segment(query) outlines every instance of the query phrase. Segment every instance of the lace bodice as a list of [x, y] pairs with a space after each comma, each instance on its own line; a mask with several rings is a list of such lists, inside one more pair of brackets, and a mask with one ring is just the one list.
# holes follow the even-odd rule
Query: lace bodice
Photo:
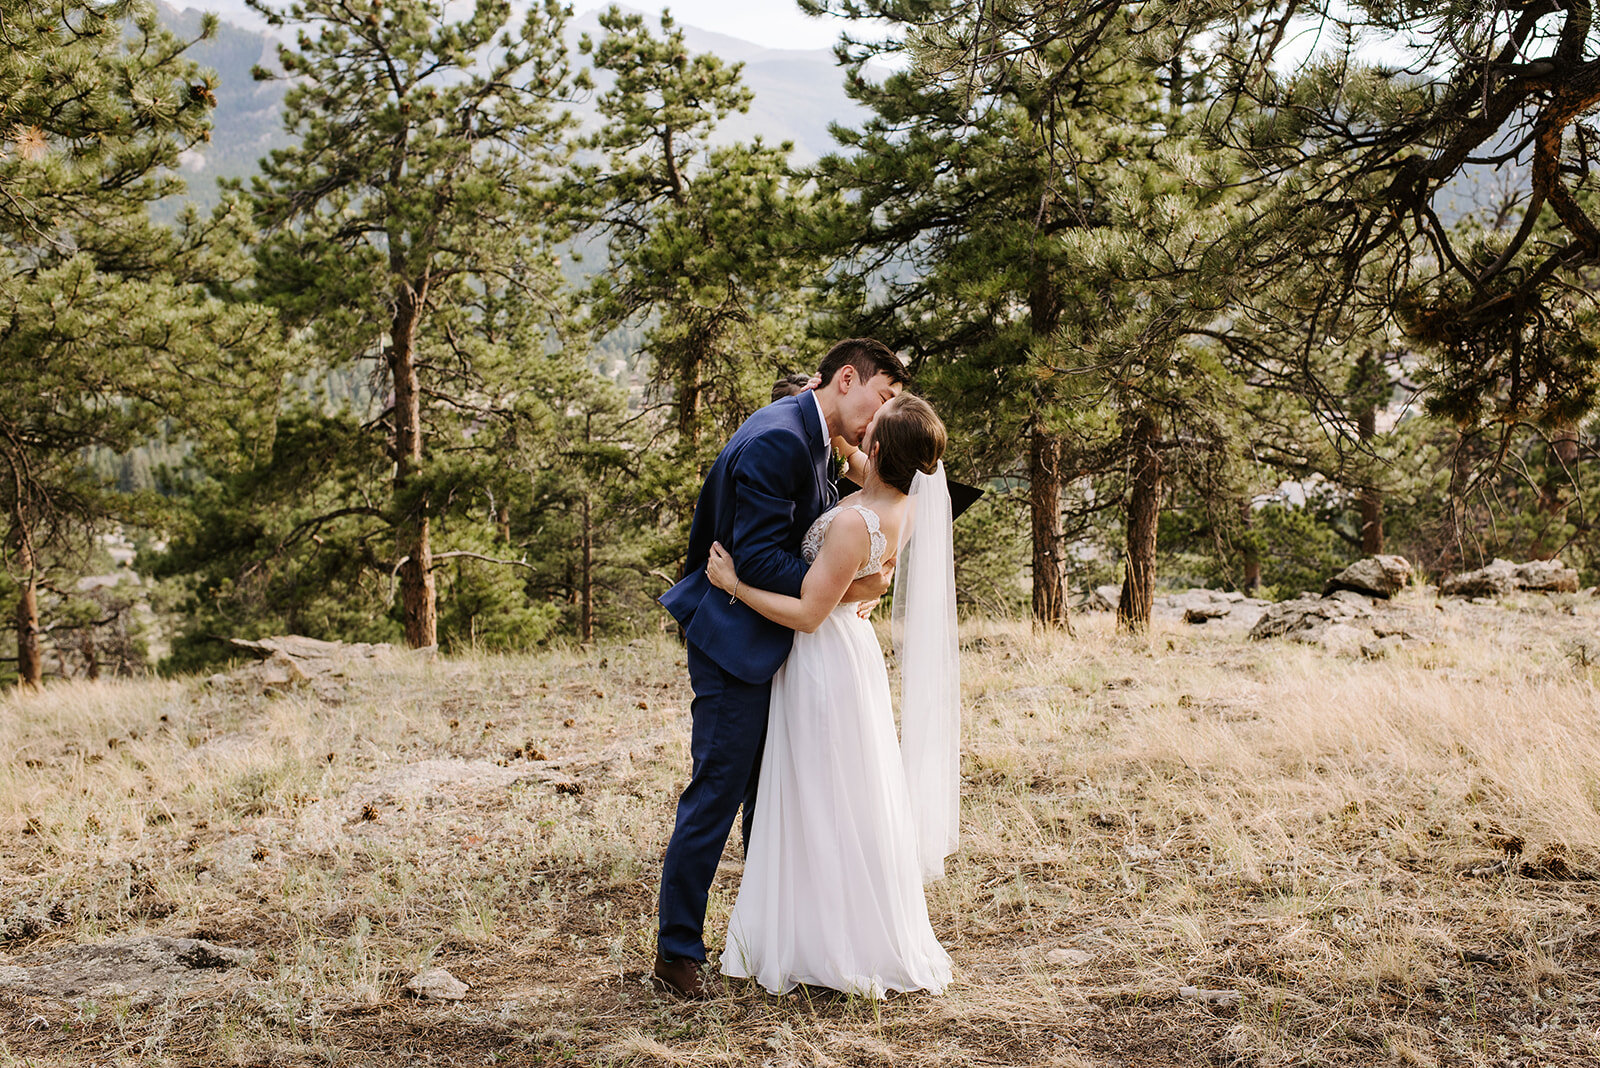
[[850, 508], [860, 513], [869, 531], [871, 551], [867, 561], [853, 577], [861, 578], [881, 570], [886, 544], [886, 536], [880, 531], [880, 521], [878, 515], [867, 507], [858, 504], [836, 505], [818, 517], [808, 530], [803, 539], [801, 549], [803, 556], [808, 563], [814, 562], [832, 522], [843, 509]]

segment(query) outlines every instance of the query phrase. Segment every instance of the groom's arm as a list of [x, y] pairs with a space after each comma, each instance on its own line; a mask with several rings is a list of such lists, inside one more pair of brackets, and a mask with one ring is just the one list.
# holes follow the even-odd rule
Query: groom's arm
[[795, 522], [796, 502], [801, 494], [815, 493], [809, 458], [799, 453], [800, 440], [780, 435], [767, 435], [751, 441], [741, 453], [733, 473], [735, 504], [733, 528], [728, 548], [742, 583], [792, 597], [799, 597], [807, 568], [804, 559], [786, 548]]

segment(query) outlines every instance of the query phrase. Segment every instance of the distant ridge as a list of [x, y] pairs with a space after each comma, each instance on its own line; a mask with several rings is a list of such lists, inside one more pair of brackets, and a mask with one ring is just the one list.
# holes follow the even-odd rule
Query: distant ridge
[[[829, 49], [774, 49], [719, 32], [680, 23], [690, 48], [744, 64], [743, 80], [755, 95], [749, 113], [731, 115], [719, 125], [719, 142], [750, 141], [759, 136], [768, 144], [793, 142], [792, 162], [803, 167], [835, 148], [828, 128], [832, 122], [859, 123], [866, 115], [844, 92], [842, 75]], [[240, 0], [205, 0], [202, 8], [216, 12], [223, 23], [216, 38], [195, 45], [191, 55], [203, 65], [217, 70], [220, 81], [212, 144], [183, 160], [192, 202], [205, 207], [217, 200], [216, 178], [248, 178], [257, 173], [257, 161], [273, 148], [287, 145], [280, 112], [284, 89], [282, 83], [256, 83], [249, 72], [257, 63], [270, 63], [284, 32], [269, 29], [263, 19]], [[190, 6], [181, 8], [157, 2], [162, 23], [184, 36], [196, 35], [203, 9]], [[598, 10], [574, 18], [569, 35], [575, 50], [579, 34], [599, 35]], [[643, 13], [653, 31], [659, 31], [659, 11]]]

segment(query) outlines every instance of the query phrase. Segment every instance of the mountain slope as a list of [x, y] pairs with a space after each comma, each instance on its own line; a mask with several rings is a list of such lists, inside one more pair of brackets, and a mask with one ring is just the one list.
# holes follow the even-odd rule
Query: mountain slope
[[[216, 38], [194, 44], [191, 54], [198, 62], [219, 72], [212, 144], [185, 156], [183, 164], [190, 186], [189, 200], [205, 208], [217, 200], [217, 178], [250, 178], [265, 153], [290, 141], [282, 126], [281, 106], [285, 88], [281, 82], [255, 83], [250, 72], [258, 64], [271, 65], [283, 31], [268, 31], [259, 16], [236, 0], [205, 0], [223, 19]], [[743, 79], [756, 95], [748, 113], [729, 116], [720, 127], [719, 142], [748, 141], [759, 135], [769, 144], [792, 141], [796, 165], [808, 164], [834, 147], [827, 129], [832, 121], [857, 122], [863, 113], [844, 93], [842, 76], [828, 50], [773, 49], [697, 27], [684, 26], [687, 43], [696, 52], [712, 52], [731, 62], [744, 62]], [[202, 11], [159, 4], [162, 21], [181, 36], [197, 37]], [[579, 33], [599, 34], [598, 15], [593, 11], [573, 21], [571, 38], [575, 47]], [[579, 114], [592, 112], [591, 100], [577, 103]]]

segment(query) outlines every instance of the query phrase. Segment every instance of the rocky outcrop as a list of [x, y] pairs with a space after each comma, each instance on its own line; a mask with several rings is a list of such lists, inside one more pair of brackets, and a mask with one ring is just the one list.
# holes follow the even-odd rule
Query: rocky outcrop
[[1578, 572], [1557, 560], [1535, 561], [1519, 564], [1496, 558], [1490, 565], [1480, 569], [1448, 577], [1440, 585], [1440, 593], [1446, 596], [1474, 597], [1501, 596], [1518, 591], [1541, 592], [1576, 592], [1578, 588]]
[[1314, 644], [1324, 644], [1330, 628], [1342, 627], [1350, 629], [1350, 624], [1367, 621], [1372, 617], [1371, 602], [1364, 596], [1348, 591], [1338, 591], [1327, 596], [1305, 593], [1296, 599], [1277, 603], [1268, 607], [1250, 631], [1249, 637], [1256, 640], [1283, 637]]
[[1329, 579], [1323, 590], [1324, 595], [1344, 590], [1386, 599], [1398, 592], [1410, 581], [1414, 570], [1405, 558], [1395, 555], [1376, 555], [1356, 562]]
[[1374, 658], [1388, 655], [1402, 647], [1406, 640], [1424, 637], [1431, 625], [1410, 608], [1390, 605], [1386, 599], [1374, 599], [1349, 590], [1340, 590], [1322, 597], [1307, 592], [1299, 598], [1269, 606], [1248, 636], [1257, 640], [1280, 637], [1341, 652], [1359, 653]]
[[[1229, 627], [1247, 628], [1255, 622], [1270, 603], [1249, 597], [1239, 592], [1193, 588], [1157, 596], [1152, 601], [1152, 614], [1159, 617], [1176, 618], [1192, 624], [1219, 623]], [[1095, 588], [1084, 607], [1100, 611], [1115, 611], [1120, 595], [1120, 586], [1108, 585]]]
[[95, 945], [74, 946], [46, 954], [32, 964], [0, 966], [0, 990], [27, 995], [63, 998], [82, 996], [164, 997], [217, 983], [224, 973], [249, 964], [255, 955], [250, 951], [221, 946], [200, 939], [153, 936]]
[[[215, 686], [240, 685], [253, 686], [263, 690], [285, 689], [306, 682], [341, 677], [351, 665], [372, 662], [397, 652], [390, 643], [350, 643], [320, 640], [297, 635], [283, 635], [254, 640], [235, 638], [229, 640], [231, 645], [259, 657], [258, 661], [229, 673], [212, 675], [208, 682]], [[434, 655], [436, 648], [432, 646], [405, 654], [429, 657]]]

